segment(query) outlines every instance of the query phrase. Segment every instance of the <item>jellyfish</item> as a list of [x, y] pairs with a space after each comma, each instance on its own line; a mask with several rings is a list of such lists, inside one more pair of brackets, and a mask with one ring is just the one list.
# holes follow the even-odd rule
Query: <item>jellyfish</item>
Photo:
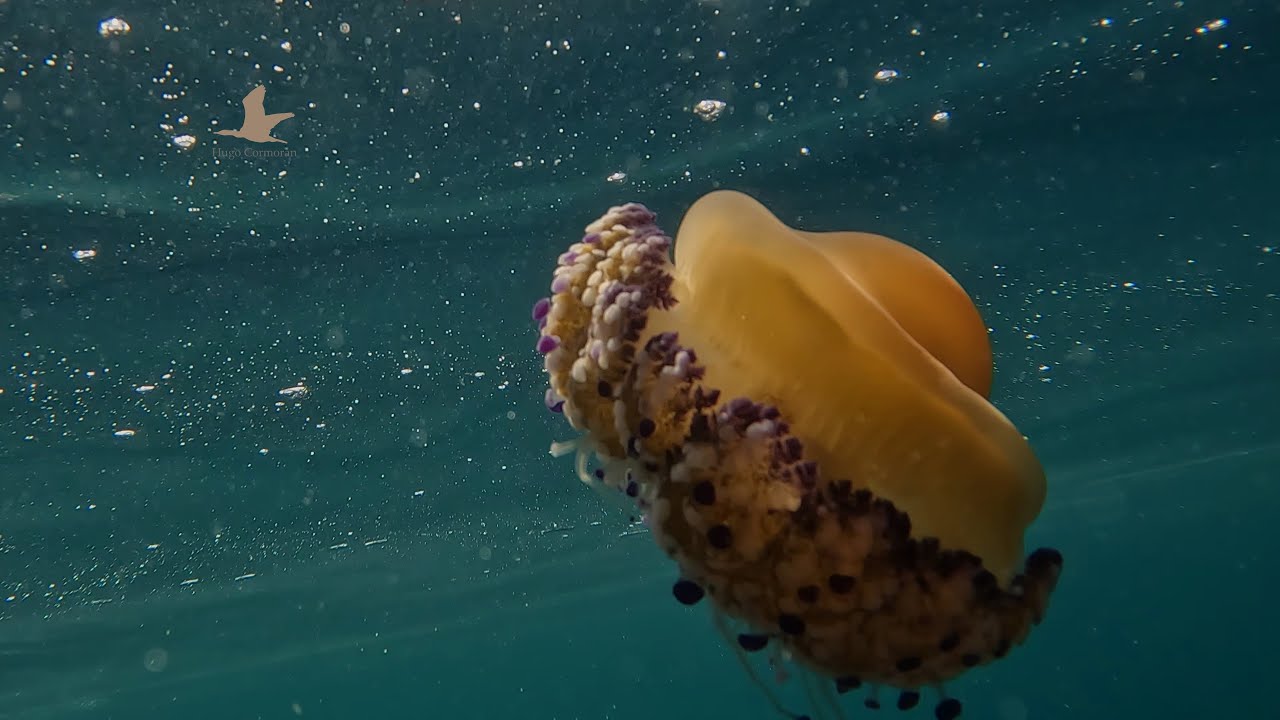
[[[1026, 439], [990, 401], [992, 358], [986, 327], [969, 296], [947, 272], [921, 252], [884, 236], [852, 232], [808, 232], [789, 228], [755, 199], [732, 190], [702, 196], [687, 212], [674, 241], [657, 226], [655, 214], [637, 202], [612, 208], [558, 259], [548, 296], [533, 308], [547, 377], [546, 405], [566, 419], [577, 437], [551, 446], [553, 455], [576, 454], [577, 475], [585, 482], [636, 504], [658, 546], [678, 567], [671, 593], [683, 605], [709, 602], [716, 625], [751, 673], [747, 654], [765, 652], [773, 661], [790, 661], [814, 680], [810, 701], [840, 717], [836, 695], [865, 689], [864, 705], [879, 708], [883, 691], [897, 691], [896, 707], [910, 710], [926, 691], [936, 691], [935, 717], [946, 720], [961, 716], [962, 704], [945, 691], [944, 682], [1008, 654], [1042, 620], [1062, 567], [1061, 553], [1046, 547], [1024, 556], [1023, 535], [1045, 501], [1046, 475]], [[809, 717], [789, 711], [766, 689], [775, 708], [787, 718]]]

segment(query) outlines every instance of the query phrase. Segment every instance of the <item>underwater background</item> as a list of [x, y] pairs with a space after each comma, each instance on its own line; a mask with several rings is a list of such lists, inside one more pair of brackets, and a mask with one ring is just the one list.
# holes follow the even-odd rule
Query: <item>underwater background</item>
[[[700, 608], [671, 600], [675, 568], [625, 513], [579, 484], [570, 461], [547, 453], [570, 429], [543, 408], [545, 381], [528, 307], [546, 293], [556, 256], [610, 205], [636, 200], [653, 208], [670, 234], [692, 201], [716, 187], [748, 191], [794, 228], [880, 232], [922, 249], [954, 274], [979, 304], [996, 352], [995, 402], [1031, 440], [1048, 472], [1049, 497], [1026, 545], [1060, 548], [1066, 565], [1046, 621], [1010, 656], [947, 685], [972, 719], [1274, 717], [1274, 513], [1280, 505], [1280, 319], [1280, 133], [1275, 96], [1280, 69], [1280, 4], [1244, 1], [855, 3], [832, 0], [239, 2], [227, 4], [0, 0], [0, 718], [775, 718]], [[295, 112], [275, 129], [283, 155], [247, 156], [244, 142], [212, 133], [241, 119], [240, 97], [262, 83], [268, 112]], [[871, 714], [849, 697], [847, 716]]]

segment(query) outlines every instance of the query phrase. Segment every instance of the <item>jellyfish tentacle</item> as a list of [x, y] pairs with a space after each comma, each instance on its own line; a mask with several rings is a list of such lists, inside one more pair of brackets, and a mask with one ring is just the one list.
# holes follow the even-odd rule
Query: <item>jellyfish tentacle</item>
[[712, 613], [713, 624], [720, 635], [729, 645], [740, 665], [750, 680], [761, 692], [776, 712], [781, 716], [790, 720], [809, 720], [808, 716], [792, 712], [785, 707], [777, 696], [761, 678], [752, 666], [739, 644], [734, 641], [734, 636], [729, 628], [727, 618], [718, 610], [713, 608]]

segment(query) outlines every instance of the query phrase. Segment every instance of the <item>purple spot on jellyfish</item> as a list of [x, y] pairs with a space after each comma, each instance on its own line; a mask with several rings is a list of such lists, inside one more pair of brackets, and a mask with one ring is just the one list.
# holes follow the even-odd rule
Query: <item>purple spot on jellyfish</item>
[[549, 298], [540, 298], [534, 305], [532, 309], [532, 319], [536, 321], [540, 321], [546, 318], [550, 311], [551, 307], [551, 302]]
[[560, 344], [559, 340], [556, 336], [550, 335], [541, 335], [536, 345], [537, 351], [541, 354], [547, 354], [558, 348]]
[[548, 388], [544, 395], [544, 403], [548, 410], [555, 413], [561, 413], [563, 410], [564, 400], [557, 395], [553, 389]]

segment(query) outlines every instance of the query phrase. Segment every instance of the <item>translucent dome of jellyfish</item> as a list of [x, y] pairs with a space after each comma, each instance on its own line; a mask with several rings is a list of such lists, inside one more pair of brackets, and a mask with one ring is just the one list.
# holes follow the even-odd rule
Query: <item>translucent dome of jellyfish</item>
[[717, 190], [691, 206], [673, 244], [646, 207], [635, 203], [612, 208], [558, 259], [549, 296], [533, 307], [548, 379], [547, 407], [562, 414], [579, 436], [552, 448], [553, 454], [577, 453], [577, 472], [583, 481], [634, 500], [659, 546], [679, 566], [673, 596], [688, 606], [708, 599], [717, 627], [779, 713], [797, 719], [754, 671], [747, 654], [764, 651], [772, 662], [799, 666], [813, 715], [842, 717], [838, 695], [860, 689], [872, 709], [891, 688], [901, 710], [918, 706], [925, 690], [936, 691], [935, 717], [946, 720], [961, 716], [962, 705], [942, 685], [972, 668], [1003, 657], [1041, 621], [1063, 565], [1058, 551], [1041, 548], [1023, 559], [1023, 533], [1040, 511], [1046, 490], [1044, 472], [1023, 435], [988, 401], [993, 362], [986, 328], [969, 296], [949, 274], [922, 253], [886, 237], [857, 232], [806, 232], [789, 228], [755, 200], [741, 193]]

